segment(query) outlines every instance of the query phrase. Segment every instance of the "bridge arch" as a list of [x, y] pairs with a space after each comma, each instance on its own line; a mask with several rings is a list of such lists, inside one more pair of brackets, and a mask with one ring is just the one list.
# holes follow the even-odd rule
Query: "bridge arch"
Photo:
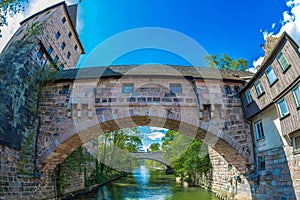
[[171, 166], [171, 165], [167, 160], [162, 157], [162, 153], [160, 152], [138, 152], [136, 153], [130, 153], [130, 157], [131, 156], [137, 159], [146, 160], [151, 160], [156, 161], [166, 166]]
[[[203, 77], [193, 77], [195, 73], [182, 75], [174, 73], [161, 76], [159, 71], [151, 66], [150, 74], [143, 75], [144, 72], [131, 72], [123, 77], [118, 68], [111, 67], [105, 68], [106, 73], [96, 68], [94, 75], [92, 69], [86, 69], [90, 75], [81, 77], [72, 77], [68, 79], [68, 75], [64, 74], [63, 78], [44, 88], [40, 105], [41, 111], [41, 133], [39, 137], [39, 166], [41, 170], [53, 170], [57, 164], [61, 164], [67, 156], [84, 143], [102, 134], [125, 128], [140, 126], [154, 126], [174, 130], [204, 142], [224, 157], [227, 162], [242, 173], [246, 172], [248, 166], [252, 164], [253, 160], [250, 131], [243, 119], [240, 100], [224, 93], [222, 88], [240, 86], [244, 83], [240, 79], [227, 81], [211, 79], [203, 81]], [[128, 83], [133, 83], [137, 85], [138, 90], [134, 90], [133, 94], [127, 95], [121, 88]], [[174, 83], [181, 85], [180, 94], [173, 94], [168, 88]], [[153, 83], [158, 84], [160, 91], [152, 91], [148, 87]], [[212, 120], [206, 120], [204, 116], [208, 105]], [[156, 96], [161, 97], [159, 102], [153, 101]], [[72, 92], [64, 92], [66, 88]], [[134, 97], [135, 101], [130, 100]]]

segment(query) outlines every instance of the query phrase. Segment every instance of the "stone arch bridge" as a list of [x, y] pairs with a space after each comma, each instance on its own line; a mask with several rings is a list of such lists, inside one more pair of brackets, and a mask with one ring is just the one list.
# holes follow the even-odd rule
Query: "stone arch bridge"
[[133, 66], [121, 66], [99, 67], [67, 70], [60, 72], [53, 83], [44, 87], [40, 101], [41, 119], [40, 131], [38, 137], [38, 163], [40, 171], [51, 171], [78, 147], [96, 136], [116, 130], [124, 128], [140, 126], [149, 126], [160, 127], [175, 130], [204, 142], [221, 155], [231, 165], [242, 173], [247, 172], [248, 168], [253, 162], [253, 154], [252, 141], [249, 126], [244, 122], [240, 98], [238, 96], [239, 89], [244, 85], [245, 79], [249, 74], [241, 72], [220, 71], [207, 68], [161, 65], [147, 65]]
[[137, 158], [135, 159], [149, 160], [153, 160], [161, 163], [165, 165], [166, 166], [171, 166], [169, 162], [165, 159], [163, 157], [161, 152], [138, 152], [136, 153], [130, 153], [130, 156]]

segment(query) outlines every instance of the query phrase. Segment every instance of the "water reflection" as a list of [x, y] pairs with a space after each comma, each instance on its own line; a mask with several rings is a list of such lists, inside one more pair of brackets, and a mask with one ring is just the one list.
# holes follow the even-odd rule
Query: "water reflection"
[[133, 170], [132, 174], [117, 181], [102, 187], [98, 189], [98, 192], [94, 194], [84, 195], [80, 197], [76, 197], [75, 199], [80, 200], [192, 200], [217, 200], [218, 198], [212, 194], [199, 188], [184, 188], [179, 184], [175, 182], [175, 175], [165, 175], [163, 171], [160, 173], [154, 173], [150, 171], [143, 165], [141, 165], [140, 168]]
[[146, 167], [145, 165], [140, 165], [140, 168], [136, 169], [135, 168], [132, 172], [132, 174], [134, 178], [138, 184], [138, 185], [142, 187], [146, 187], [148, 184], [150, 175], [149, 171]]

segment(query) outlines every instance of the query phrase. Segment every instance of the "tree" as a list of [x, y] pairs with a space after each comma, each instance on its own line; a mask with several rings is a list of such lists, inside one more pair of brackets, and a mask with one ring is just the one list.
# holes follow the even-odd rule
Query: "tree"
[[152, 143], [149, 148], [149, 150], [148, 148], [149, 152], [156, 152], [160, 151], [160, 144], [158, 143]]
[[[23, 11], [25, 10], [25, 6], [28, 2], [28, 0], [2, 0], [0, 3], [0, 27], [2, 27], [5, 25], [7, 25], [7, 16], [11, 14], [15, 14], [21, 11]], [[0, 38], [1, 36], [1, 29], [0, 31]]]
[[244, 59], [240, 58], [236, 60], [232, 58], [227, 54], [221, 54], [221, 57], [219, 58], [214, 54], [210, 55], [205, 55], [204, 58], [205, 61], [210, 68], [216, 69], [227, 70], [242, 71], [246, 71], [248, 68], [248, 62]]

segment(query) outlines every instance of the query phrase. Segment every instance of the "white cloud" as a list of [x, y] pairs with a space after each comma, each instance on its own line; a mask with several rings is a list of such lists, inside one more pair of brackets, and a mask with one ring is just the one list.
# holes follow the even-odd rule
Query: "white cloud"
[[160, 138], [160, 140], [166, 135], [164, 133], [160, 132], [151, 132], [150, 136], [149, 134], [148, 137], [149, 139], [154, 140], [159, 140]]
[[150, 127], [150, 130], [153, 131], [168, 131], [168, 129], [156, 127]]
[[[3, 48], [19, 27], [19, 23], [30, 16], [48, 7], [63, 1], [61, 0], [49, 0], [45, 1], [37, 0], [30, 0], [28, 6], [23, 13], [21, 12], [15, 15], [8, 16], [7, 18], [8, 26], [1, 27], [1, 33], [3, 37], [1, 38], [0, 39], [0, 52], [1, 52]], [[79, 1], [77, 0], [66, 0], [67, 5], [71, 5]], [[83, 25], [83, 21], [79, 18], [79, 24], [80, 30], [82, 29]], [[83, 15], [78, 15], [81, 16]]]
[[256, 60], [254, 60], [252, 64], [253, 64], [254, 68], [255, 68], [260, 65], [261, 65], [264, 59], [264, 57], [260, 57]]
[[294, 38], [297, 43], [300, 43], [300, 0], [291, 0], [287, 2], [286, 5], [291, 8], [291, 11], [287, 11], [283, 12], [282, 26], [278, 34], [275, 35], [278, 36], [279, 36], [285, 31]]
[[[265, 39], [268, 36], [274, 36], [279, 37], [284, 31], [288, 33], [299, 45], [300, 43], [300, 0], [290, 0], [286, 2], [286, 5], [292, 10], [288, 11], [284, 11], [282, 14], [282, 19], [279, 20], [281, 25], [280, 31], [276, 34], [272, 31], [263, 33]], [[256, 60], [253, 61], [253, 66], [257, 67], [256, 66], [261, 64], [263, 60], [263, 57], [261, 57]], [[272, 25], [272, 29], [274, 29], [276, 24], [274, 22]]]

